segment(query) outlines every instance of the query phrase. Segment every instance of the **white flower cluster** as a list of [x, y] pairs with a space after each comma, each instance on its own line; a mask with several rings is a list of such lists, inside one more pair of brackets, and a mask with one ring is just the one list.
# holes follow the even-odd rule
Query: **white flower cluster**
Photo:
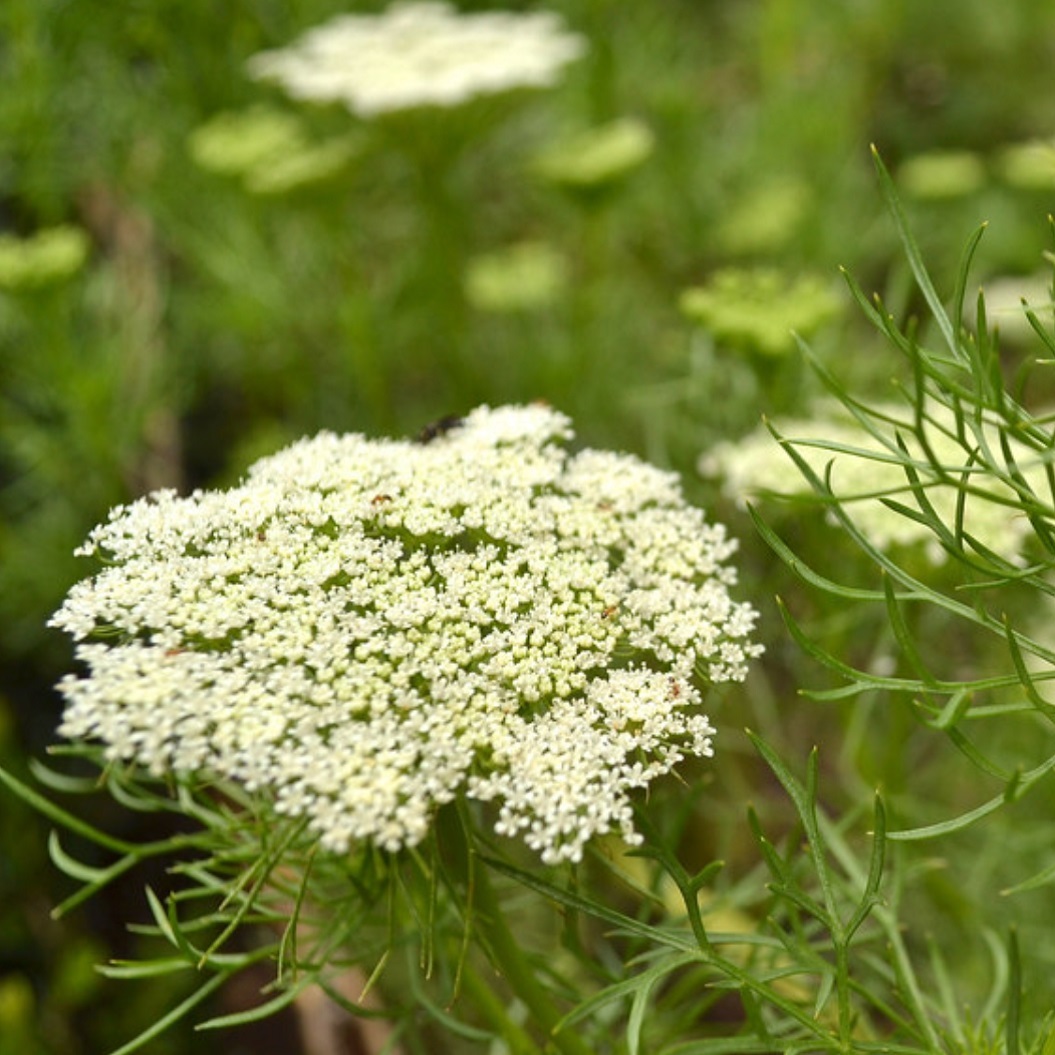
[[714, 729], [699, 711], [703, 684], [741, 680], [760, 647], [749, 640], [756, 612], [730, 598], [732, 539], [683, 500], [676, 478], [630, 456], [588, 449], [569, 455], [570, 421], [551, 407], [534, 405], [477, 409], [448, 429], [430, 429], [417, 443], [321, 433], [254, 464], [242, 484], [228, 491], [159, 492], [114, 511], [79, 551], [106, 559], [104, 570], [75, 586], [51, 623], [78, 638], [77, 655], [88, 673], [61, 681], [66, 708], [60, 732], [74, 741], [103, 741], [108, 758], [136, 761], [153, 771], [216, 775], [266, 795], [280, 814], [305, 817], [325, 848], [339, 853], [363, 839], [392, 852], [423, 839], [436, 807], [460, 794], [499, 805], [498, 833], [518, 834], [548, 862], [579, 859], [587, 839], [613, 829], [636, 842], [628, 795], [688, 756], [709, 756]]
[[[821, 407], [814, 417], [776, 422], [779, 433], [794, 442], [795, 450], [822, 479], [831, 463], [831, 487], [856, 526], [878, 549], [919, 546], [933, 563], [943, 563], [949, 556], [926, 524], [899, 513], [880, 501], [886, 496], [914, 510], [918, 507], [904, 468], [893, 459], [890, 450], [861, 427], [841, 407]], [[959, 441], [935, 427], [928, 428], [927, 438], [931, 451], [954, 482], [943, 480], [927, 463], [927, 456], [907, 424], [899, 432], [934, 511], [947, 527], [956, 524], [962, 497], [964, 531], [1007, 560], [1018, 563], [1025, 541], [1033, 534], [1030, 522], [1018, 507], [1013, 489], [985, 474]], [[723, 491], [740, 504], [764, 494], [808, 494], [813, 490], [766, 427], [760, 427], [744, 438], [720, 444], [700, 457], [699, 468], [703, 475], [723, 477]], [[1035, 455], [1017, 442], [1012, 443], [1019, 465], [1033, 480], [1039, 495], [1048, 491]], [[875, 412], [896, 421], [905, 419], [906, 408], [890, 405], [875, 408]], [[987, 443], [993, 452], [1001, 449], [995, 424], [988, 432]], [[963, 497], [958, 483], [987, 493]], [[950, 433], [955, 431], [951, 411], [940, 422]]]
[[584, 39], [565, 30], [558, 16], [546, 12], [522, 13], [494, 12], [460, 14], [444, 1], [420, 0], [393, 4], [383, 15], [341, 15], [314, 29], [287, 48], [263, 52], [250, 58], [247, 69], [254, 78], [277, 82], [294, 99], [341, 103], [363, 118], [425, 106], [455, 107], [474, 97], [521, 88], [547, 87], [555, 83], [563, 67], [585, 53]]

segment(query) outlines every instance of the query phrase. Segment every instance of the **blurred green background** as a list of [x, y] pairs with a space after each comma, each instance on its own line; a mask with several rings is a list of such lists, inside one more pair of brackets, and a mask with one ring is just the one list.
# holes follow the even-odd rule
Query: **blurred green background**
[[[177, 0], [4, 0], [0, 20], [0, 762], [18, 774], [52, 742], [59, 709], [52, 686], [71, 661], [68, 643], [44, 624], [84, 568], [71, 552], [110, 507], [153, 488], [212, 486], [234, 481], [253, 458], [318, 429], [413, 436], [428, 422], [479, 404], [545, 399], [573, 416], [582, 443], [627, 449], [684, 473], [688, 490], [744, 536], [744, 592], [764, 608], [769, 649], [766, 683], [731, 726], [753, 723], [806, 751], [823, 721], [793, 691], [814, 676], [785, 640], [768, 598], [790, 587], [736, 509], [726, 507], [694, 468], [701, 450], [752, 429], [761, 414], [804, 409], [816, 387], [785, 334], [794, 325], [851, 386], [878, 392], [897, 365], [849, 302], [839, 266], [907, 312], [914, 303], [873, 175], [872, 142], [898, 178], [926, 258], [947, 287], [969, 232], [988, 220], [978, 280], [1040, 273], [1055, 196], [1055, 6], [1048, 0], [656, 0], [555, 0], [550, 5], [590, 46], [553, 90], [367, 124], [336, 108], [298, 106], [245, 76], [244, 61], [343, 10], [376, 11], [383, 5], [322, 0], [243, 0], [218, 6]], [[47, 824], [5, 794], [0, 797], [0, 1053], [94, 1055], [117, 1046], [179, 998], [178, 991], [102, 981], [90, 965], [135, 946], [123, 921], [143, 917], [142, 875], [56, 924], [47, 913], [71, 888], [47, 861]], [[281, 1023], [266, 1032], [192, 1038], [184, 1028], [150, 1046], [150, 1052], [296, 1052]], [[870, 745], [860, 779], [905, 780], [908, 726], [903, 718], [891, 748]], [[716, 791], [716, 843], [734, 842], [748, 788], [734, 780]], [[943, 894], [958, 927], [977, 920], [969, 889]], [[98, 802], [96, 819], [133, 838], [137, 822]]]

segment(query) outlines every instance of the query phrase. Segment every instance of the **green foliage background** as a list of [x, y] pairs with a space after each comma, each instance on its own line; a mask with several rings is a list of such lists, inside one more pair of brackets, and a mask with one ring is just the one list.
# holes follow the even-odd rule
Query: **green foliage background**
[[[0, 291], [0, 762], [18, 772], [51, 741], [59, 710], [51, 686], [69, 662], [67, 644], [43, 625], [81, 569], [71, 551], [111, 506], [153, 488], [221, 485], [236, 478], [253, 457], [319, 428], [405, 435], [476, 404], [545, 399], [574, 416], [582, 442], [628, 449], [685, 473], [687, 489], [744, 537], [744, 592], [763, 608], [769, 655], [755, 684], [718, 716], [723, 738], [691, 856], [747, 864], [754, 850], [741, 821], [748, 800], [771, 822], [790, 824], [790, 810], [738, 731], [749, 724], [794, 760], [818, 743], [834, 809], [861, 807], [880, 783], [904, 816], [918, 822], [935, 800], [950, 814], [981, 801], [977, 770], [923, 731], [896, 694], [823, 707], [794, 695], [821, 676], [788, 639], [771, 598], [776, 593], [833, 640], [866, 651], [882, 637], [878, 623], [806, 593], [693, 469], [703, 448], [751, 429], [762, 414], [802, 408], [819, 386], [793, 351], [776, 354], [683, 315], [680, 295], [726, 267], [819, 278], [844, 307], [810, 338], [816, 355], [855, 392], [881, 394], [901, 366], [853, 305], [836, 271], [841, 265], [901, 319], [919, 308], [876, 184], [868, 147], [874, 142], [892, 170], [925, 151], [970, 151], [983, 175], [971, 188], [909, 202], [910, 219], [934, 274], [950, 278], [971, 229], [989, 220], [977, 275], [1035, 273], [1050, 240], [1044, 217], [1055, 205], [1055, 167], [1047, 183], [1018, 187], [1000, 176], [1004, 147], [1055, 133], [1055, 8], [1048, 1], [720, 0], [565, 0], [547, 5], [590, 41], [590, 51], [555, 90], [441, 119], [366, 125], [332, 109], [300, 110], [244, 75], [246, 57], [349, 7], [324, 0], [245, 0], [222, 6], [160, 0], [7, 0], [0, 8], [0, 234], [27, 235], [63, 223], [88, 231], [87, 264], [67, 279]], [[114, 1047], [179, 996], [138, 983], [133, 993], [95, 976], [89, 965], [133, 943], [120, 921], [143, 913], [142, 878], [56, 925], [46, 913], [69, 891], [46, 858], [46, 824], [8, 797], [0, 798], [0, 1052], [92, 1054]], [[1033, 798], [1008, 808], [1017, 836], [994, 842], [964, 832], [913, 860], [902, 896], [904, 917], [940, 944], [1017, 921], [1035, 969], [1051, 968], [1051, 891], [990, 903], [992, 893], [1050, 863], [1051, 812]], [[190, 136], [216, 115], [261, 103], [300, 116], [313, 143], [347, 136], [352, 159], [330, 178], [268, 194], [195, 164]], [[653, 154], [620, 178], [583, 190], [547, 181], [532, 160], [570, 135], [625, 116], [641, 120], [654, 134]], [[543, 305], [505, 313], [482, 310], [465, 297], [464, 272], [472, 257], [526, 241], [545, 243], [565, 262], [568, 278]], [[964, 987], [984, 990], [993, 966], [983, 943], [946, 949]], [[794, 524], [795, 543], [830, 557], [837, 543], [819, 519]], [[196, 1051], [263, 1051], [249, 1035], [193, 1041]], [[1010, 758], [1028, 747], [1032, 732], [993, 730], [994, 748]], [[1027, 395], [1041, 403], [1052, 389], [1040, 372]], [[178, 1031], [151, 1050], [191, 1050]], [[98, 803], [99, 823], [135, 828]], [[1005, 365], [1013, 373], [1026, 356], [1009, 345]]]

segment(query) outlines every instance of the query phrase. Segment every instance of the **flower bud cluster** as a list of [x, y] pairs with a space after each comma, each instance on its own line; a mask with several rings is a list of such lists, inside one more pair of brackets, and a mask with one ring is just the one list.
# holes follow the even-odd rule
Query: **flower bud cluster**
[[133, 761], [158, 774], [174, 772], [239, 782], [285, 815], [303, 817], [327, 851], [343, 852], [364, 839], [392, 852], [422, 840], [437, 807], [460, 795], [497, 804], [497, 832], [519, 835], [548, 862], [578, 859], [591, 836], [615, 830], [635, 842], [629, 795], [689, 756], [710, 756], [713, 728], [699, 710], [706, 685], [741, 680], [760, 647], [750, 640], [756, 612], [729, 597], [735, 543], [684, 501], [676, 478], [629, 455], [590, 450], [569, 453], [570, 421], [549, 406], [480, 407], [447, 430], [428, 430], [423, 443], [321, 433], [254, 464], [240, 486], [181, 497], [162, 491], [115, 510], [79, 551], [105, 559], [102, 571], [74, 586], [52, 623], [77, 639], [77, 657], [87, 670], [59, 683], [67, 704], [60, 733], [75, 741], [103, 742], [107, 758]]

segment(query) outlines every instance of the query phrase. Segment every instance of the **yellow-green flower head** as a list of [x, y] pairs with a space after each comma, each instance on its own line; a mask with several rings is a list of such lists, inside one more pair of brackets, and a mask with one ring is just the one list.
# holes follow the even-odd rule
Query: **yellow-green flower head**
[[421, 841], [438, 806], [460, 795], [497, 804], [496, 832], [520, 836], [548, 862], [577, 861], [592, 836], [613, 831], [636, 843], [629, 796], [689, 756], [710, 756], [714, 729], [700, 709], [707, 685], [741, 680], [760, 647], [749, 640], [757, 613], [731, 598], [733, 540], [684, 501], [677, 479], [628, 455], [588, 449], [569, 454], [570, 421], [552, 408], [535, 405], [477, 409], [460, 421], [426, 431], [420, 443], [321, 433], [254, 464], [243, 483], [227, 491], [159, 492], [119, 509], [91, 533], [81, 552], [105, 557], [107, 567], [74, 587], [51, 623], [73, 635], [85, 673], [60, 682], [66, 705], [60, 733], [75, 741], [103, 742], [108, 758], [134, 761], [156, 773], [200, 774], [242, 783], [284, 815], [303, 817], [325, 850], [341, 853], [364, 840], [391, 852]]
[[937, 200], [964, 197], [984, 188], [987, 178], [985, 162], [979, 155], [970, 151], [956, 150], [923, 152], [908, 159], [898, 169], [898, 181], [906, 195], [923, 200]]
[[794, 333], [807, 337], [840, 313], [841, 302], [828, 283], [812, 276], [789, 277], [772, 268], [726, 268], [715, 272], [704, 286], [689, 288], [682, 293], [679, 306], [685, 316], [708, 331], [718, 342], [772, 356], [785, 355], [794, 349]]
[[740, 190], [732, 200], [725, 203], [714, 233], [715, 240], [724, 252], [734, 254], [771, 254], [791, 244], [802, 227], [815, 201], [815, 189], [805, 179], [782, 173], [772, 173], [757, 183]]
[[279, 194], [331, 178], [346, 168], [356, 153], [356, 146], [350, 137], [334, 137], [318, 142], [313, 141], [306, 126], [297, 116], [263, 106], [254, 106], [245, 110], [220, 113], [193, 131], [188, 140], [188, 149], [195, 162], [205, 170], [225, 175], [239, 177], [250, 192], [261, 194]]
[[189, 151], [195, 162], [205, 170], [222, 174], [240, 176], [304, 148], [308, 140], [306, 127], [298, 116], [258, 104], [241, 111], [227, 111], [217, 114], [194, 130], [188, 138]]
[[568, 280], [568, 266], [564, 257], [551, 246], [543, 242], [523, 242], [504, 249], [477, 256], [470, 260], [465, 274], [465, 287], [468, 300], [478, 310], [497, 313], [535, 310], [550, 306], [558, 299]]
[[88, 256], [90, 245], [88, 235], [80, 228], [63, 225], [43, 230], [27, 238], [0, 234], [0, 288], [13, 291], [37, 289], [63, 281], [71, 277], [82, 268]]
[[654, 135], [647, 125], [635, 118], [624, 118], [582, 132], [544, 151], [536, 160], [535, 167], [539, 174], [552, 182], [574, 189], [590, 189], [602, 187], [619, 181], [641, 166], [654, 150]]
[[370, 118], [381, 114], [424, 107], [453, 107], [476, 97], [523, 88], [539, 88], [554, 85], [566, 65], [585, 53], [584, 39], [567, 31], [558, 16], [545, 12], [511, 13], [499, 11], [461, 14], [450, 5], [436, 0], [396, 3], [379, 15], [344, 14], [310, 31], [288, 48], [263, 52], [249, 59], [248, 70], [254, 78], [275, 82], [292, 97], [300, 100], [341, 103], [361, 117]]
[[1048, 191], [1055, 189], [1055, 140], [1034, 140], [1004, 147], [997, 155], [996, 166], [1000, 175], [1009, 185], [1023, 190]]

